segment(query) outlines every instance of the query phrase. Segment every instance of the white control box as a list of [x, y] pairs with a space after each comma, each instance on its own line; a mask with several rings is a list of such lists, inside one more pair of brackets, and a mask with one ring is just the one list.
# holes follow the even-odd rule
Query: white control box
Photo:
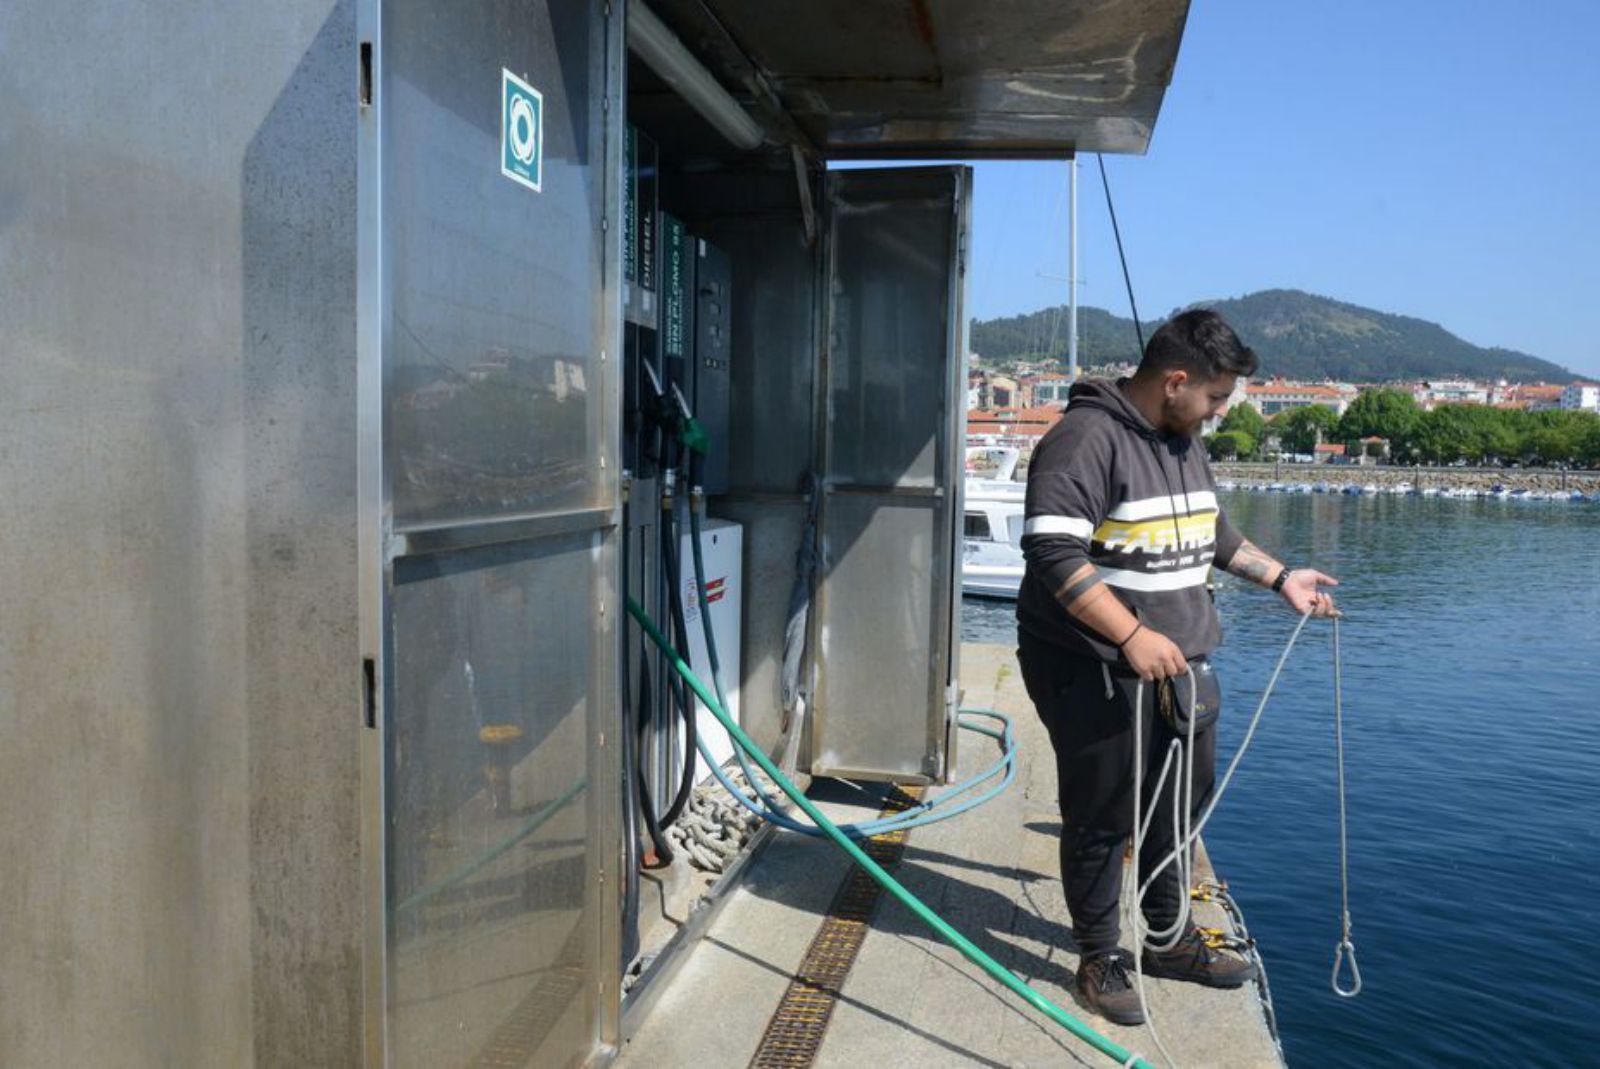
[[[742, 525], [728, 520], [708, 518], [701, 524], [702, 548], [709, 613], [731, 717], [739, 723], [741, 663], [742, 589]], [[704, 636], [692, 557], [692, 534], [687, 523], [683, 524], [682, 551], [683, 602], [688, 634], [690, 667], [712, 693], [716, 694]], [[697, 731], [718, 763], [727, 761], [733, 756], [733, 742], [712, 714], [697, 702]], [[696, 780], [704, 782], [712, 778], [709, 770], [700, 766]]]

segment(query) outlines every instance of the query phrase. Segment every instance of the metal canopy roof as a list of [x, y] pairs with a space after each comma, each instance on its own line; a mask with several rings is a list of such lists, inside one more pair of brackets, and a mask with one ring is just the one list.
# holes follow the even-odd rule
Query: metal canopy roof
[[[799, 140], [826, 158], [1064, 157], [1078, 151], [1144, 153], [1174, 68], [1189, 0], [806, 0], [781, 4], [740, 0], [651, 0], [650, 7], [779, 140]], [[649, 110], [660, 112], [667, 103], [658, 99]]]

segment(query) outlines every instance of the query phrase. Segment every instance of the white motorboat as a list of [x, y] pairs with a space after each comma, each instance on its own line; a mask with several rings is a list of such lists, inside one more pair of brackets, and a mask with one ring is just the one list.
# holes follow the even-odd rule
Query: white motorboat
[[969, 447], [967, 457], [967, 477], [964, 490], [962, 589], [963, 595], [1010, 600], [1016, 599], [1025, 566], [1020, 545], [1024, 523], [1025, 485], [1012, 479], [1020, 456], [1015, 448]]

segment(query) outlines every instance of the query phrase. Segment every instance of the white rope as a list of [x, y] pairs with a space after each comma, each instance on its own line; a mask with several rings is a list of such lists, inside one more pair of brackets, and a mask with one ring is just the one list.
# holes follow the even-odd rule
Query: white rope
[[[1142, 948], [1145, 937], [1141, 906], [1142, 894], [1133, 891], [1137, 885], [1144, 824], [1141, 818], [1143, 770], [1142, 733], [1143, 678], [1135, 687], [1133, 714], [1134, 736], [1133, 758], [1134, 774], [1133, 806], [1134, 810], [1133, 879], [1124, 881], [1123, 897], [1126, 922], [1134, 937], [1134, 960], [1135, 988], [1146, 1028], [1169, 1066], [1177, 1069], [1177, 1061], [1169, 1051], [1156, 1028], [1148, 1006], [1142, 972]], [[1158, 798], [1171, 764], [1172, 752], [1170, 747], [1154, 794]], [[1191, 717], [1191, 740], [1193, 722]]]
[[[721, 874], [743, 848], [761, 821], [728, 800], [716, 784], [695, 787], [680, 819], [665, 831], [668, 841], [686, 854], [694, 867], [713, 874]], [[744, 777], [735, 768], [729, 774], [738, 780]]]
[[[1175, 790], [1175, 847], [1140, 884], [1139, 863], [1148, 822], [1141, 819], [1143, 767], [1142, 728], [1143, 679], [1136, 685], [1134, 708], [1134, 879], [1130, 882], [1139, 888], [1130, 896], [1124, 888], [1125, 915], [1135, 943], [1135, 984], [1147, 1029], [1168, 1063], [1176, 1069], [1177, 1063], [1160, 1038], [1148, 1008], [1142, 973], [1142, 947], [1159, 951], [1171, 949], [1180, 941], [1192, 908], [1188, 890], [1191, 885], [1191, 850], [1220, 802], [1251, 742], [1293, 647], [1312, 616], [1309, 611], [1300, 618], [1274, 668], [1239, 747], [1199, 821], [1192, 820], [1196, 680], [1190, 669], [1191, 702], [1187, 744], [1184, 755], [1186, 791]], [[1144, 924], [1142, 902], [1159, 875], [1170, 865], [1176, 864], [1182, 893], [1178, 922], [1168, 932], [1151, 933]], [[1176, 748], [1182, 747], [1180, 740], [1173, 739], [1153, 796], [1158, 799]], [[1348, 926], [1335, 961], [1335, 991], [1339, 966], [1347, 949], [1354, 967], [1354, 948], [1348, 944]], [[1336, 711], [1339, 703], [1338, 660], [1336, 645]], [[1359, 991], [1359, 975], [1357, 971], [1355, 988]], [[1171, 942], [1159, 943], [1171, 935]]]
[[[1238, 750], [1235, 754], [1204, 813], [1185, 838], [1176, 845], [1175, 852], [1187, 849], [1193, 845], [1214, 813], [1252, 741], [1266, 707], [1276, 686], [1289, 655], [1302, 631], [1312, 617], [1309, 613], [1303, 615], [1290, 637], [1274, 668]], [[1141, 897], [1148, 888], [1141, 888]]]
[[[1342, 998], [1352, 998], [1359, 994], [1362, 983], [1354, 945], [1351, 939], [1351, 922], [1349, 906], [1349, 888], [1344, 748], [1342, 733], [1342, 675], [1339, 642], [1338, 617], [1333, 620], [1332, 636], [1334, 671], [1334, 718], [1337, 758], [1339, 815], [1342, 935], [1336, 951], [1331, 978], [1331, 989]], [[1342, 966], [1347, 959], [1352, 980], [1348, 987], [1341, 984], [1340, 977]]]

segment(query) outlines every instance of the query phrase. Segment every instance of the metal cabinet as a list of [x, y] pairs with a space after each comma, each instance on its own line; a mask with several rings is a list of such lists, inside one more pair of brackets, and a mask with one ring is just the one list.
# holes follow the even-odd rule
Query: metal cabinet
[[616, 985], [617, 772], [605, 746], [615, 712], [617, 458], [615, 454], [617, 245], [610, 236], [620, 141], [603, 104], [618, 75], [618, 34], [604, 7], [579, 0], [480, 0], [444, 5], [416, 0], [382, 0], [372, 6], [376, 94], [363, 130], [362, 338], [364, 643], [379, 682], [369, 774], [371, 898], [381, 903], [369, 934], [368, 1019], [383, 1021], [374, 1039], [392, 1066], [494, 1064], [577, 1065], [601, 1046]]
[[951, 767], [957, 648], [953, 636], [959, 592], [954, 551], [962, 468], [963, 282], [971, 169], [961, 167], [832, 171], [827, 192], [822, 529], [824, 568], [815, 617], [816, 675], [811, 770], [817, 774], [910, 781], [942, 778]]

